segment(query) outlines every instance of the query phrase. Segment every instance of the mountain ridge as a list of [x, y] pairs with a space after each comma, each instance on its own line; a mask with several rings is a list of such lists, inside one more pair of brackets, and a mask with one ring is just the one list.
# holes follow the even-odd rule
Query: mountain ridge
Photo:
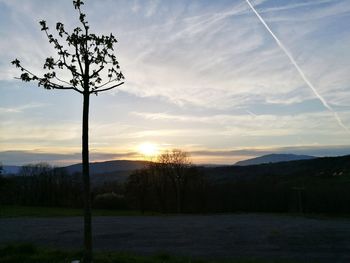
[[[102, 174], [116, 172], [127, 171], [131, 171], [143, 168], [144, 167], [149, 163], [148, 161], [134, 160], [110, 160], [112, 161], [96, 162], [92, 162], [89, 164], [90, 168], [90, 174], [94, 175], [97, 174]], [[77, 163], [79, 164], [75, 164], [64, 167], [67, 171], [70, 174], [82, 172], [82, 163]]]
[[245, 160], [239, 161], [234, 164], [236, 166], [244, 166], [255, 165], [271, 163], [285, 162], [301, 160], [308, 160], [317, 158], [318, 157], [307, 155], [287, 154], [266, 154], [268, 155], [264, 155], [257, 157]]

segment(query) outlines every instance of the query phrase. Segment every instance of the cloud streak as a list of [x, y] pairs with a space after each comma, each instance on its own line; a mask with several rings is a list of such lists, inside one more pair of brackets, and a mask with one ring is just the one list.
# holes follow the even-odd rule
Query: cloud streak
[[350, 134], [350, 132], [349, 128], [343, 123], [338, 114], [321, 95], [310, 81], [306, 76], [290, 52], [274, 33], [267, 24], [254, 7], [250, 2], [249, 0], [246, 0], [247, 3], [263, 25], [271, 35], [279, 46], [289, 59], [290, 61], [296, 69], [301, 77], [309, 88], [310, 88], [315, 95], [321, 102], [327, 110], [328, 109], [333, 114], [340, 127], [341, 127]]
[[27, 110], [35, 108], [41, 108], [47, 106], [48, 106], [48, 104], [42, 103], [31, 103], [27, 104], [18, 106], [10, 107], [0, 107], [0, 114], [18, 113], [21, 113]]
[[[107, 34], [112, 32], [118, 37], [117, 56], [128, 81], [122, 88], [92, 99], [91, 118], [91, 148], [97, 152], [125, 152], [132, 151], [145, 141], [182, 148], [191, 151], [198, 149], [216, 149], [227, 150], [235, 148], [312, 144], [331, 145], [348, 143], [348, 134], [338, 127], [331, 112], [305, 83], [275, 41], [261, 24], [244, 0], [222, 1], [148, 1], [133, 0], [128, 1], [92, 1], [84, 6], [92, 31]], [[14, 57], [20, 58], [38, 74], [42, 71], [43, 58], [54, 53], [37, 24], [38, 20], [45, 18], [54, 31], [55, 21], [62, 21], [69, 31], [80, 23], [70, 1], [44, 1], [0, 0], [0, 60], [0, 149], [5, 150], [39, 150], [55, 152], [79, 152], [81, 140], [81, 100], [78, 94], [44, 90], [31, 83], [21, 83], [12, 78], [20, 73], [9, 64]], [[327, 0], [313, 1], [291, 0], [280, 1], [270, 0], [254, 0], [254, 6], [261, 6], [259, 12], [273, 31], [288, 49], [321, 96], [339, 115], [343, 124], [350, 124], [350, 51], [350, 36], [348, 28], [350, 17], [348, 0]], [[34, 109], [35, 104], [49, 105]]]

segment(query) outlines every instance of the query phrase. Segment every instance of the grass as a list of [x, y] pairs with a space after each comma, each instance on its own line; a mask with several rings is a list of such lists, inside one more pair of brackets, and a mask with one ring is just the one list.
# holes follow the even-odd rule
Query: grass
[[[83, 216], [83, 209], [81, 208], [50, 207], [20, 206], [16, 205], [0, 205], [0, 218], [30, 217], [62, 217]], [[143, 215], [140, 211], [134, 210], [114, 210], [92, 209], [93, 216], [152, 216], [156, 215], [161, 216], [166, 216], [168, 215], [155, 212], [145, 212]], [[350, 219], [350, 214], [313, 214], [305, 213], [307, 214], [287, 213], [264, 213], [277, 216], [300, 217], [310, 218], [317, 219]], [[212, 214], [203, 214], [206, 215], [214, 215]]]
[[[82, 252], [78, 251], [72, 251], [43, 248], [37, 247], [31, 244], [10, 244], [0, 247], [0, 263], [50, 263], [70, 263], [74, 260], [81, 260], [82, 256]], [[150, 256], [144, 256], [127, 253], [109, 252], [98, 252], [94, 254], [94, 263], [285, 263], [293, 261], [277, 260], [241, 259], [219, 260], [192, 259], [187, 257], [177, 257], [164, 253], [160, 253]]]
[[[2, 205], [0, 207], [0, 218], [17, 217], [64, 217], [79, 216], [83, 216], [83, 209], [79, 208], [50, 207], [42, 207], [24, 206]], [[93, 216], [130, 216], [151, 215], [155, 215], [156, 213], [147, 212], [144, 214], [138, 211], [132, 210], [110, 210], [92, 209]]]

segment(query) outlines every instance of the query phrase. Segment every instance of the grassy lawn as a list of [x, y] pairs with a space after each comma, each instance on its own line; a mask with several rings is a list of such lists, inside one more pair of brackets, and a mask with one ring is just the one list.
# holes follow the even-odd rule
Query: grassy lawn
[[[27, 217], [64, 217], [79, 216], [83, 216], [83, 212], [82, 208], [75, 208], [53, 207], [38, 207], [28, 206], [6, 205], [0, 205], [0, 218]], [[150, 216], [154, 215], [163, 216], [167, 216], [167, 215], [155, 212], [145, 212], [143, 215], [140, 211], [134, 210], [112, 210], [92, 209], [93, 216]], [[320, 219], [346, 219], [346, 220], [350, 218], [350, 214], [297, 214], [291, 213], [287, 214], [283, 213], [268, 213], [276, 216], [286, 217], [284, 216], [293, 217], [300, 217]]]
[[[81, 260], [82, 256], [82, 253], [78, 251], [67, 251], [52, 249], [40, 248], [30, 244], [11, 244], [0, 247], [0, 263], [13, 263], [17, 262], [24, 263], [70, 263], [74, 260]], [[287, 263], [293, 261], [282, 261], [250, 259], [220, 260], [210, 260], [194, 259], [183, 257], [177, 257], [162, 253], [151, 256], [143, 256], [126, 253], [108, 252], [99, 252], [94, 254], [94, 263]]]
[[[78, 208], [49, 207], [40, 207], [24, 206], [20, 206], [0, 205], [0, 218], [9, 217], [62, 217], [79, 216], [83, 216], [83, 210]], [[155, 215], [155, 213], [148, 212], [144, 214], [138, 211], [128, 210], [93, 210], [93, 216], [130, 216], [151, 215]]]

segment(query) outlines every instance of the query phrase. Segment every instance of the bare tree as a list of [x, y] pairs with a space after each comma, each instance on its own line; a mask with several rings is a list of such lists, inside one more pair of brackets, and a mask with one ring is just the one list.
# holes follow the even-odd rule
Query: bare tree
[[[35, 81], [46, 89], [72, 90], [83, 95], [82, 140], [82, 151], [84, 198], [84, 246], [85, 250], [83, 262], [92, 262], [92, 241], [91, 218], [91, 200], [90, 187], [89, 164], [89, 145], [88, 141], [89, 113], [89, 102], [91, 93], [97, 95], [102, 92], [115, 88], [123, 84], [124, 77], [120, 70], [118, 62], [114, 53], [114, 45], [117, 41], [115, 37], [111, 34], [98, 36], [89, 32], [90, 28], [86, 19], [86, 15], [82, 12], [81, 7], [84, 3], [80, 0], [75, 0], [73, 3], [74, 7], [78, 12], [81, 26], [74, 28], [71, 33], [67, 32], [63, 23], [57, 21], [56, 26], [58, 38], [49, 32], [49, 28], [44, 20], [40, 21], [41, 30], [46, 34], [48, 41], [57, 50], [57, 58], [50, 57], [46, 58], [43, 68], [47, 71], [42, 75], [38, 75], [22, 66], [17, 58], [11, 63], [22, 71], [19, 79], [26, 82]], [[63, 79], [62, 73], [67, 72], [71, 75], [68, 79]]]
[[39, 163], [35, 164], [31, 164], [23, 165], [20, 170], [19, 173], [20, 176], [24, 176], [28, 177], [38, 175], [47, 174], [51, 172], [53, 168], [48, 164], [46, 163]]
[[167, 151], [159, 155], [157, 161], [156, 166], [160, 169], [162, 174], [170, 178], [175, 194], [177, 212], [180, 213], [182, 212], [184, 195], [186, 185], [188, 181], [190, 168], [192, 165], [189, 157], [187, 153], [181, 150], [177, 149], [173, 149], [172, 151]]

